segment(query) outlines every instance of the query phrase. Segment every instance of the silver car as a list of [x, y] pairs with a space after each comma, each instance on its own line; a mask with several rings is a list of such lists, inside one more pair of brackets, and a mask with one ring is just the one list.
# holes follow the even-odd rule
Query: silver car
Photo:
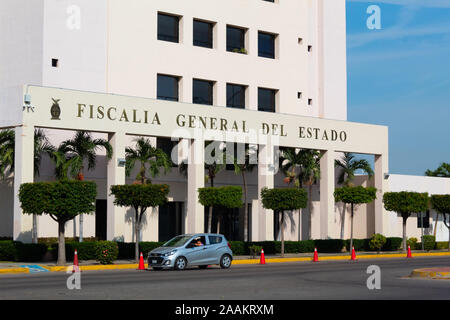
[[160, 270], [164, 268], [172, 268], [176, 270], [183, 270], [190, 266], [197, 266], [200, 268], [206, 268], [210, 265], [218, 264], [223, 268], [230, 268], [233, 257], [231, 247], [225, 237], [220, 234], [186, 234], [174, 237], [163, 245], [149, 252], [148, 259], [148, 266], [156, 270]]

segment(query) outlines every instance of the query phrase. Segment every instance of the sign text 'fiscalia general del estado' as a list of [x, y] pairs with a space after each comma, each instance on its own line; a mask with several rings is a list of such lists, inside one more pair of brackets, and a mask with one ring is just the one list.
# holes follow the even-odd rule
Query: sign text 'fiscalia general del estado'
[[[253, 130], [258, 130], [261, 134], [283, 137], [289, 136], [289, 131], [285, 124], [268, 122], [260, 122], [257, 128], [250, 128], [249, 124], [247, 120], [236, 120], [227, 118], [178, 113], [174, 113], [173, 120], [173, 124], [178, 128], [193, 129], [216, 130], [222, 132], [241, 133], [246, 134]], [[110, 121], [115, 121], [125, 123], [132, 123], [138, 125], [144, 125], [163, 126], [167, 124], [162, 123], [160, 115], [156, 111], [121, 108], [114, 106], [106, 107], [78, 103], [76, 117], [83, 118]], [[326, 129], [322, 128], [299, 125], [296, 129], [296, 134], [299, 139], [311, 139], [327, 141], [338, 141], [343, 142], [347, 141], [348, 136], [345, 130]]]

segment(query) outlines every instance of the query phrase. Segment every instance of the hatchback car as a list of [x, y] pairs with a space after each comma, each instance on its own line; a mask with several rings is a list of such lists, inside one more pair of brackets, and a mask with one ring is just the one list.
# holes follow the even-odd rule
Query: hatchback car
[[230, 268], [233, 257], [231, 247], [225, 237], [220, 234], [186, 234], [174, 237], [163, 245], [149, 252], [148, 259], [148, 266], [156, 270], [160, 270], [164, 268], [172, 268], [176, 270], [183, 270], [190, 266], [197, 266], [200, 268], [206, 268], [210, 265], [218, 264], [222, 268]]

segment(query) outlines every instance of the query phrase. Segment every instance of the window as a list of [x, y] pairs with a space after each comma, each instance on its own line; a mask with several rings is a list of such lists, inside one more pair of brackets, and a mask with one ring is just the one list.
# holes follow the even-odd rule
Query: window
[[213, 105], [213, 90], [214, 82], [194, 79], [193, 82], [193, 102], [194, 104], [198, 104]]
[[275, 38], [276, 36], [272, 34], [262, 32], [258, 32], [258, 55], [261, 57], [270, 58], [275, 59]]
[[162, 75], [158, 75], [157, 78], [157, 99], [163, 100], [178, 101], [179, 101], [179, 78], [174, 76]]
[[430, 211], [428, 210], [427, 209], [426, 213], [421, 213], [417, 214], [417, 228], [422, 228], [422, 224], [423, 226], [423, 228], [429, 228], [430, 226]]
[[57, 59], [52, 59], [52, 67], [58, 67], [59, 65], [59, 60]]
[[272, 0], [264, 0], [262, 1], [270, 2], [274, 3], [276, 1]]
[[270, 89], [269, 89], [258, 88], [258, 110], [260, 111], [271, 112], [275, 112], [275, 104], [276, 90]]
[[234, 108], [240, 108], [245, 109], [245, 97], [246, 87], [242, 85], [227, 84], [226, 91], [227, 89], [227, 107]]
[[179, 43], [179, 17], [177, 16], [170, 15], [158, 13], [158, 40], [173, 42]]
[[193, 45], [208, 48], [213, 48], [213, 23], [204, 22], [202, 21], [194, 20], [193, 31]]
[[209, 240], [209, 242], [211, 245], [214, 244], [218, 244], [222, 242], [222, 237], [220, 236], [208, 236]]
[[245, 43], [245, 29], [235, 27], [227, 26], [227, 51], [231, 52], [235, 52], [242, 53], [246, 54]]

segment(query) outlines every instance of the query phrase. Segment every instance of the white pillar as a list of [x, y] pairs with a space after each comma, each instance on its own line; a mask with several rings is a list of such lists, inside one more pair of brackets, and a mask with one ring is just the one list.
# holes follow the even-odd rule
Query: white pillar
[[126, 136], [124, 132], [109, 133], [108, 139], [113, 149], [113, 158], [108, 162], [107, 169], [107, 240], [119, 239], [127, 241], [132, 239], [125, 239], [125, 216], [127, 208], [114, 206], [114, 196], [110, 195], [110, 189], [112, 185], [123, 185], [126, 183], [125, 178], [125, 166], [119, 166], [119, 159], [125, 160]]
[[384, 207], [383, 200], [383, 194], [388, 191], [388, 180], [384, 178], [386, 173], [387, 175], [389, 171], [388, 164], [388, 153], [386, 152], [381, 155], [375, 155], [375, 168], [374, 173], [375, 183], [375, 187], [377, 190], [377, 197], [375, 201], [375, 233], [380, 233], [386, 235], [389, 233], [388, 227], [388, 221]]
[[[274, 173], [273, 169], [274, 161], [274, 150], [273, 146], [267, 145], [259, 145], [258, 148], [258, 205], [257, 210], [252, 211], [253, 216], [257, 215], [256, 221], [259, 221], [258, 240], [260, 241], [269, 240], [267, 241], [273, 240], [273, 230], [274, 226], [273, 219], [274, 219], [272, 210], [264, 209], [262, 205], [261, 190], [266, 187], [270, 189], [274, 187]], [[254, 223], [252, 223], [253, 228]]]
[[32, 239], [32, 215], [23, 215], [18, 195], [21, 184], [34, 182], [34, 127], [25, 125], [15, 128], [15, 150], [14, 185], [14, 210], [13, 233], [13, 240], [31, 243]]
[[185, 219], [185, 233], [200, 233], [204, 232], [204, 207], [198, 202], [198, 189], [204, 187], [205, 178], [204, 159], [204, 141], [200, 139], [192, 139], [190, 144], [189, 153], [187, 191], [187, 201]]
[[322, 156], [320, 162], [320, 239], [334, 238], [338, 237], [334, 223], [335, 209], [334, 193], [335, 187], [335, 169], [334, 165], [335, 159], [335, 152], [332, 150], [322, 151]]

